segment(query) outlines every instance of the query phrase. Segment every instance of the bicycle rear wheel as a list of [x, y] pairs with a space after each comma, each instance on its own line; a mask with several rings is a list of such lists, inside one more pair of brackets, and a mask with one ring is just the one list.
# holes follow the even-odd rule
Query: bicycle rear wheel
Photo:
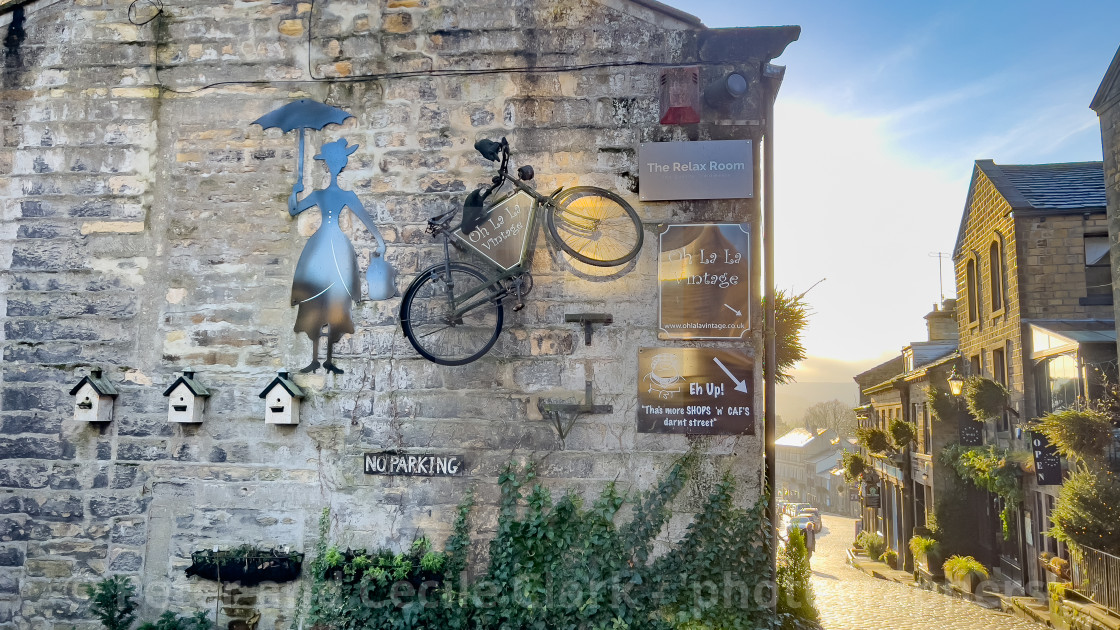
[[639, 252], [643, 242], [644, 234], [639, 216], [627, 202], [613, 192], [598, 187], [578, 186], [564, 191], [552, 201], [547, 217], [548, 230], [559, 246], [566, 252], [578, 260], [587, 264], [606, 267], [624, 264], [634, 258]]
[[443, 264], [435, 265], [422, 272], [407, 289], [402, 299], [400, 318], [404, 335], [420, 355], [432, 362], [443, 365], [462, 365], [478, 359], [492, 348], [501, 330], [503, 321], [503, 307], [496, 297], [496, 287], [487, 287], [470, 300], [485, 300], [459, 317], [452, 317], [452, 295], [458, 296], [491, 283], [481, 271], [470, 265], [454, 262], [448, 268]]

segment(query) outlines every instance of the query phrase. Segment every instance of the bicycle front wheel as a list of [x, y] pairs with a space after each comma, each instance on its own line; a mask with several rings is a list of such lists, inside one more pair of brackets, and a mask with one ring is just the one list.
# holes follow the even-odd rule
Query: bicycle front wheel
[[[495, 343], [503, 325], [503, 308], [497, 296], [497, 290], [480, 270], [467, 264], [452, 262], [449, 267], [441, 263], [422, 272], [407, 289], [402, 299], [400, 316], [403, 332], [411, 344], [421, 356], [437, 364], [453, 366], [466, 364], [476, 360], [488, 352]], [[482, 286], [481, 290], [466, 302], [477, 302], [476, 306], [457, 316], [453, 313], [454, 297], [464, 295]]]
[[561, 249], [578, 260], [587, 264], [604, 267], [620, 265], [629, 261], [637, 255], [643, 243], [644, 233], [639, 216], [627, 202], [613, 192], [598, 187], [578, 186], [564, 191], [550, 203], [547, 215], [547, 225], [549, 232]]

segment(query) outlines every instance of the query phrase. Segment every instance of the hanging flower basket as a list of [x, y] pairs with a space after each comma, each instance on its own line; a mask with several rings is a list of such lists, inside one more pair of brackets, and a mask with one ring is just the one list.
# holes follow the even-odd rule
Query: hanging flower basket
[[999, 416], [1008, 409], [1009, 392], [1003, 385], [991, 379], [980, 376], [972, 376], [965, 380], [963, 394], [969, 411], [979, 420], [985, 420]]
[[192, 565], [185, 570], [187, 577], [194, 576], [224, 583], [239, 582], [244, 586], [254, 586], [264, 581], [279, 582], [293, 581], [299, 576], [303, 560], [305, 554], [294, 552], [285, 552], [274, 549], [265, 550], [245, 545], [228, 550], [203, 550], [192, 553]]

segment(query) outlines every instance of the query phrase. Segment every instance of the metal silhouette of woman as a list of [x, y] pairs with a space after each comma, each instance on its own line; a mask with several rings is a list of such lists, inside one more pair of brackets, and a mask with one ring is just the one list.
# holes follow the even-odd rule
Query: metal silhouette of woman
[[[338, 176], [348, 162], [348, 158], [359, 146], [348, 146], [345, 139], [323, 144], [315, 159], [323, 161], [330, 172], [331, 178], [328, 187], [313, 191], [300, 201], [298, 194], [304, 190], [301, 176], [288, 199], [289, 214], [294, 217], [308, 208], [319, 206], [322, 217], [321, 225], [308, 240], [297, 263], [292, 284], [291, 305], [299, 305], [294, 330], [307, 334], [313, 343], [312, 362], [300, 372], [312, 372], [321, 367], [334, 374], [344, 373], [333, 362], [333, 347], [343, 334], [355, 332], [350, 308], [361, 296], [360, 276], [355, 249], [339, 225], [340, 216], [345, 207], [358, 217], [377, 241], [379, 250], [372, 255], [382, 258], [386, 249], [385, 241], [355, 193], [339, 187]], [[321, 365], [318, 359], [320, 338], [326, 327], [327, 345], [325, 360]]]

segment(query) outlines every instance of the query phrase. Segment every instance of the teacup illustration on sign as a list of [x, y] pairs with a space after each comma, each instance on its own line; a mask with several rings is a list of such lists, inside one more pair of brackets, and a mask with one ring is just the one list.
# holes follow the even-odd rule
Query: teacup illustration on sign
[[[361, 287], [357, 256], [353, 246], [338, 224], [342, 211], [348, 208], [377, 240], [377, 250], [372, 254], [367, 276], [370, 299], [386, 299], [395, 295], [395, 271], [384, 258], [386, 243], [356, 194], [339, 186], [337, 177], [359, 145], [348, 145], [345, 139], [324, 143], [314, 159], [323, 161], [330, 174], [330, 182], [325, 188], [313, 191], [301, 200], [298, 195], [304, 190], [303, 179], [304, 129], [321, 129], [328, 124], [337, 124], [352, 116], [343, 110], [305, 99], [284, 106], [254, 121], [265, 128], [278, 127], [285, 131], [298, 128], [300, 132], [298, 176], [288, 200], [288, 211], [293, 217], [306, 210], [318, 206], [322, 215], [321, 225], [308, 240], [297, 263], [292, 284], [291, 304], [298, 307], [294, 331], [306, 333], [313, 343], [312, 360], [301, 372], [312, 372], [321, 367], [334, 374], [344, 373], [333, 363], [333, 347], [344, 334], [355, 332], [351, 310], [354, 301], [360, 300]], [[327, 339], [325, 362], [319, 363], [319, 347], [325, 327]]]

